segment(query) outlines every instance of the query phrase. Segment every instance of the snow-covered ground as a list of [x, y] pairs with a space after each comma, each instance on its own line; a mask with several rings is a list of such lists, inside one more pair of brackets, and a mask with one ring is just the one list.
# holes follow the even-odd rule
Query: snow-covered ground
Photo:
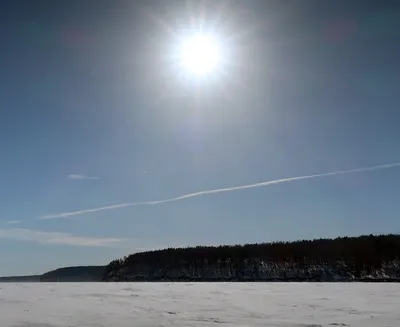
[[400, 326], [400, 284], [380, 284], [340, 283], [325, 284], [303, 283], [115, 283], [83, 283], [69, 284], [38, 283], [34, 284], [0, 284], [0, 327], [107, 327], [216, 326], [222, 324], [229, 326], [245, 326], [324, 327], [341, 326], [364, 327], [396, 327]]

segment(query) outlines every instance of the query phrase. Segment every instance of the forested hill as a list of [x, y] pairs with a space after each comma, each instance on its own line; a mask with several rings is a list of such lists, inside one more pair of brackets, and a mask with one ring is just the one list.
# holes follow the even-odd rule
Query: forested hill
[[162, 280], [177, 281], [181, 280], [190, 281], [360, 281], [400, 281], [400, 235], [391, 235], [344, 237], [333, 239], [327, 239], [305, 240], [293, 242], [282, 242], [211, 247], [200, 246], [191, 248], [171, 248], [163, 250], [136, 253], [122, 259], [112, 261], [105, 269], [104, 280], [109, 281]]

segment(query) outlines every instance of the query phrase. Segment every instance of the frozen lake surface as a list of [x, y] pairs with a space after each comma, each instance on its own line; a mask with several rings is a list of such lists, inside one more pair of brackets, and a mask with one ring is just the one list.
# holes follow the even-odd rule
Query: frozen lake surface
[[121, 283], [117, 284], [111, 283], [42, 283], [30, 284], [0, 284], [0, 327], [105, 327], [218, 326], [249, 326], [324, 327], [341, 326], [362, 327], [377, 326], [381, 327], [400, 326], [400, 284], [385, 284], [337, 283], [327, 284], [305, 283]]

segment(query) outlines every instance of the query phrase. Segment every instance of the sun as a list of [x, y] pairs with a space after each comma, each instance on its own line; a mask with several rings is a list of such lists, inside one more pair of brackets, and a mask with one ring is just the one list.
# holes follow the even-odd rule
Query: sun
[[181, 41], [178, 55], [180, 64], [185, 71], [195, 76], [202, 77], [209, 75], [217, 71], [222, 61], [222, 47], [216, 35], [199, 33], [194, 35], [188, 36]]

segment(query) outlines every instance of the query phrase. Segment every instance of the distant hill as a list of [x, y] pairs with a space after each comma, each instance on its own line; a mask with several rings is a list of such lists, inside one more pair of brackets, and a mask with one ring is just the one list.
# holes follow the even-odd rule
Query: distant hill
[[39, 282], [41, 276], [39, 275], [30, 275], [28, 276], [16, 276], [4, 277], [0, 277], [0, 282], [8, 282], [12, 283], [23, 282]]
[[106, 268], [104, 276], [104, 281], [259, 281], [386, 281], [400, 281], [400, 235], [369, 235], [356, 237], [345, 237], [333, 239], [320, 239], [299, 241], [212, 247], [201, 246], [189, 248], [173, 248], [162, 250], [136, 253], [122, 259], [112, 261]]
[[47, 272], [41, 275], [23, 276], [18, 276], [0, 277], [0, 282], [12, 282], [16, 283], [25, 282], [98, 282], [102, 280], [106, 266], [78, 266], [74, 267], [66, 267]]
[[105, 266], [77, 266], [75, 267], [69, 267], [61, 268], [51, 271], [47, 272], [40, 276], [40, 282], [97, 282], [102, 280], [105, 270]]

